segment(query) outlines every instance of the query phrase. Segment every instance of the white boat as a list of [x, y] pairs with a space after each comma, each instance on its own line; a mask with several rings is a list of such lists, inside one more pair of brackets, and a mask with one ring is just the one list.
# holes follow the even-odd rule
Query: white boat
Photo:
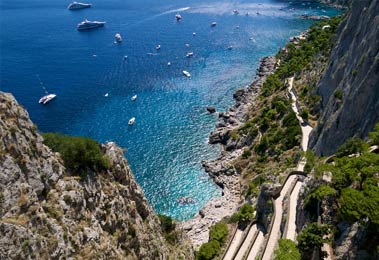
[[109, 95], [109, 93], [107, 93], [103, 96], [106, 97], [110, 96]]
[[93, 5], [91, 4], [77, 2], [73, 2], [69, 4], [67, 8], [70, 10], [76, 10], [80, 9], [89, 8]]
[[181, 72], [187, 77], [191, 77], [191, 75], [188, 71], [184, 70]]
[[133, 125], [135, 122], [135, 117], [133, 117], [128, 121], [128, 125]]
[[83, 30], [87, 30], [101, 27], [105, 27], [104, 26], [106, 22], [92, 21], [90, 21], [86, 19], [85, 20], [77, 25], [77, 30], [81, 31]]
[[157, 45], [156, 48], [156, 50], [160, 50], [161, 49], [161, 45]]
[[180, 14], [176, 14], [175, 17], [177, 21], [181, 21], [182, 20], [182, 16]]
[[191, 57], [195, 54], [192, 52], [188, 52], [186, 55], [186, 57], [190, 58]]
[[135, 101], [137, 99], [137, 95], [133, 95], [131, 98], [132, 101]]
[[240, 13], [239, 12], [236, 8], [234, 11], [233, 9], [233, 13], [236, 15]]
[[169, 62], [168, 61], [167, 66], [171, 66], [171, 62]]
[[123, 59], [126, 60], [127, 60], [128, 56], [126, 54]]
[[116, 33], [115, 35], [115, 39], [117, 43], [121, 43], [122, 42], [122, 38], [120, 34], [121, 33]]
[[195, 36], [196, 36], [196, 32], [193, 32], [192, 35]]
[[218, 24], [216, 22], [212, 22], [211, 25], [211, 27], [214, 27]]
[[231, 45], [230, 46], [229, 45], [227, 49], [229, 50], [232, 50], [233, 48], [233, 46]]
[[45, 104], [47, 103], [56, 97], [56, 94], [48, 94], [40, 98], [39, 103], [41, 104]]

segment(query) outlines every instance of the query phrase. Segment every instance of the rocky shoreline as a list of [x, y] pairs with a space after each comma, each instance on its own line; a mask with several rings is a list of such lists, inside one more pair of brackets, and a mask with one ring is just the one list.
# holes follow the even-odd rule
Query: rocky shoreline
[[234, 168], [232, 162], [242, 154], [244, 148], [250, 144], [248, 138], [242, 137], [235, 140], [230, 138], [232, 131], [239, 128], [248, 118], [249, 109], [253, 104], [267, 76], [275, 71], [277, 64], [275, 57], [265, 57], [261, 59], [259, 68], [258, 68], [255, 80], [245, 89], [237, 89], [233, 97], [237, 103], [226, 112], [219, 112], [219, 121], [216, 125], [216, 129], [209, 135], [209, 143], [214, 144], [220, 143], [223, 147], [223, 150], [217, 159], [210, 161], [203, 161], [202, 164], [206, 171], [212, 179], [222, 190], [222, 196], [211, 200], [191, 219], [184, 221], [179, 224], [180, 228], [184, 230], [188, 237], [191, 241], [195, 249], [199, 248], [201, 244], [208, 242], [209, 234], [209, 229], [212, 225], [226, 217], [231, 216], [238, 208], [242, 201], [241, 194], [240, 177]]

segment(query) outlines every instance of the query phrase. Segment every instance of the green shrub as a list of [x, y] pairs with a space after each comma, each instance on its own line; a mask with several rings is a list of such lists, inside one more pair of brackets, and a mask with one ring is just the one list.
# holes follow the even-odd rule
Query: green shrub
[[337, 89], [334, 93], [334, 97], [338, 99], [342, 100], [343, 96], [343, 91], [339, 89]]
[[338, 157], [348, 156], [349, 155], [358, 153], [362, 153], [368, 150], [368, 144], [363, 141], [362, 139], [356, 138], [349, 138], [345, 143], [338, 148], [335, 155]]
[[323, 184], [318, 187], [310, 192], [306, 197], [304, 200], [304, 204], [308, 211], [315, 212], [317, 211], [317, 206], [318, 202], [328, 196], [335, 196], [337, 195], [337, 191], [333, 188], [327, 185], [328, 184]]
[[214, 240], [207, 243], [202, 244], [196, 256], [196, 259], [199, 260], [210, 260], [214, 258], [219, 252], [220, 248], [220, 245], [218, 241]]
[[222, 245], [225, 241], [227, 237], [228, 233], [228, 228], [226, 223], [222, 221], [217, 223], [210, 228], [210, 241], [216, 240], [217, 241]]
[[279, 242], [278, 240], [279, 245], [278, 249], [275, 250], [275, 255], [274, 259], [277, 260], [300, 260], [301, 258], [300, 252], [299, 251], [296, 245], [296, 243], [289, 239], [279, 239]]
[[304, 121], [308, 121], [309, 117], [309, 111], [307, 109], [303, 109], [300, 114], [300, 115]]
[[242, 224], [246, 224], [250, 222], [254, 219], [254, 215], [255, 209], [251, 205], [246, 203], [239, 209], [239, 211], [233, 214], [230, 219], [231, 222], [238, 222]]
[[107, 158], [102, 151], [99, 143], [89, 138], [81, 137], [76, 137], [64, 135], [57, 133], [46, 133], [42, 135], [44, 139], [44, 144], [48, 146], [55, 152], [59, 152], [63, 158], [65, 166], [74, 173], [78, 173], [82, 176], [86, 176], [89, 170], [96, 171], [104, 170], [109, 168], [109, 162]]
[[325, 225], [319, 225], [315, 222], [309, 224], [309, 225], [302, 229], [297, 238], [298, 242], [298, 247], [302, 254], [303, 255], [303, 259], [310, 259], [309, 257], [311, 254], [314, 248], [319, 248], [323, 245], [322, 244], [330, 241], [330, 239], [325, 238], [326, 236], [327, 235], [331, 233], [331, 229], [329, 226]]
[[170, 216], [166, 216], [164, 215], [158, 214], [158, 217], [160, 221], [161, 227], [162, 232], [167, 233], [169, 233], [175, 229], [176, 225], [173, 221], [171, 217]]
[[371, 140], [371, 143], [374, 145], [379, 145], [379, 123], [377, 123], [374, 128], [372, 132], [369, 133], [369, 136]]

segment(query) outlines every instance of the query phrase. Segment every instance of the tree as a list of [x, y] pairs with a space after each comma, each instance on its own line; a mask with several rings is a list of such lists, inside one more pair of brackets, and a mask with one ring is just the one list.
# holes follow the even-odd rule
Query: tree
[[311, 223], [302, 230], [299, 234], [297, 240], [298, 238], [298, 247], [303, 255], [303, 257], [308, 258], [305, 256], [309, 256], [314, 248], [319, 248], [323, 245], [322, 244], [329, 241], [330, 240], [325, 237], [331, 232], [331, 228], [327, 225], [319, 225], [315, 222]]
[[245, 224], [253, 220], [255, 215], [254, 216], [255, 209], [251, 205], [246, 203], [239, 209], [239, 211], [232, 215], [230, 220], [233, 222], [238, 222], [242, 224]]
[[374, 128], [374, 131], [370, 132], [369, 135], [370, 138], [373, 145], [379, 145], [379, 123], [377, 123]]
[[214, 258], [218, 253], [220, 249], [220, 245], [218, 241], [214, 240], [212, 241], [211, 241], [202, 245], [201, 246], [196, 256], [196, 259], [199, 260], [210, 260]]
[[295, 243], [295, 242], [292, 241], [288, 239], [279, 239], [279, 245], [278, 249], [275, 250], [275, 260], [300, 260], [301, 258], [300, 252], [299, 251]]
[[228, 234], [228, 230], [227, 225], [225, 222], [222, 221], [217, 223], [210, 228], [210, 239], [211, 241], [215, 240], [222, 244], [224, 243]]
[[160, 221], [161, 225], [161, 230], [165, 233], [169, 233], [175, 229], [175, 225], [176, 226], [171, 217], [159, 214], [158, 213], [158, 217]]
[[362, 153], [368, 150], [368, 144], [361, 139], [359, 138], [349, 138], [346, 142], [337, 149], [336, 154], [337, 157], [341, 157], [351, 155], [351, 154]]

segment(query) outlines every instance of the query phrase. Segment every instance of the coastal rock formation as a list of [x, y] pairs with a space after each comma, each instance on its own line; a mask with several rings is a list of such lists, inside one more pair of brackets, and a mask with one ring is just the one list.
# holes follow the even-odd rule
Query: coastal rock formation
[[379, 1], [374, 1], [365, 0], [361, 1], [353, 1], [352, 6], [347, 18], [341, 25], [337, 34], [338, 36], [330, 58], [329, 64], [318, 86], [318, 91], [322, 98], [322, 107], [323, 111], [317, 127], [313, 132], [310, 139], [310, 147], [319, 155], [329, 155], [335, 152], [338, 147], [344, 143], [347, 138], [352, 137], [357, 137], [364, 138], [373, 128], [375, 123], [379, 121], [379, 93], [378, 89], [379, 75], [379, 36], [378, 32], [379, 22]]
[[109, 160], [110, 165], [107, 171], [91, 172], [85, 177], [73, 176], [67, 172], [59, 155], [43, 144], [43, 139], [30, 119], [25, 109], [18, 105], [12, 95], [0, 92], [0, 259], [150, 259], [193, 259], [193, 251], [183, 239], [180, 246], [168, 244], [162, 233], [159, 220], [145, 198], [142, 189], [137, 184], [121, 149], [114, 143], [107, 143], [101, 147]]
[[237, 139], [230, 138], [231, 132], [241, 126], [248, 118], [248, 112], [254, 101], [267, 75], [272, 74], [276, 67], [276, 59], [273, 57], [266, 57], [261, 60], [261, 64], [257, 71], [258, 78], [246, 89], [239, 89], [235, 92], [234, 97], [236, 104], [227, 111], [219, 113], [219, 120], [214, 131], [209, 135], [209, 142], [213, 144], [222, 144], [224, 149], [219, 158], [212, 161], [203, 161], [203, 167], [212, 179], [222, 190], [222, 196], [209, 201], [194, 218], [183, 222], [180, 225], [192, 242], [195, 249], [199, 248], [201, 244], [208, 242], [209, 236], [209, 229], [212, 225], [226, 217], [230, 217], [238, 208], [242, 202], [241, 197], [241, 192], [240, 177], [233, 165], [233, 162], [242, 155], [243, 149], [252, 142], [246, 137], [242, 137]]

